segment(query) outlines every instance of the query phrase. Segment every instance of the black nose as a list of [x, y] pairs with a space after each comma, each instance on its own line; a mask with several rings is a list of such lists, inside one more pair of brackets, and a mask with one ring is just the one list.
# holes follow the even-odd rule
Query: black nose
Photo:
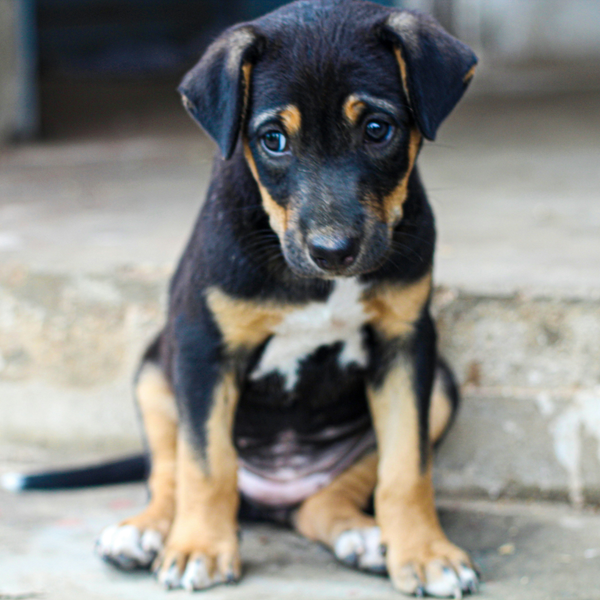
[[317, 266], [325, 270], [334, 270], [347, 267], [353, 264], [359, 252], [360, 243], [358, 238], [353, 237], [345, 238], [341, 237], [315, 236], [312, 240], [308, 242], [308, 249], [311, 257]]

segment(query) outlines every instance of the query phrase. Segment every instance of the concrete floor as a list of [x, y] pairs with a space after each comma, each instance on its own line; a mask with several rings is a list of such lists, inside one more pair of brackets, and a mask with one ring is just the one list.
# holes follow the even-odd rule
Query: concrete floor
[[[164, 592], [147, 572], [123, 573], [101, 562], [92, 552], [95, 537], [103, 527], [132, 514], [144, 504], [146, 492], [140, 484], [107, 489], [50, 493], [30, 493], [16, 497], [0, 491], [0, 597], [4, 600], [22, 598], [42, 598], [46, 600], [116, 600], [188, 598], [187, 591]], [[600, 600], [600, 514], [575, 512], [565, 506], [455, 501], [440, 502], [443, 523], [451, 539], [469, 550], [482, 572], [481, 600]], [[337, 598], [379, 600], [399, 598], [385, 578], [355, 572], [338, 564], [325, 549], [283, 529], [267, 525], [243, 525], [242, 550], [245, 577], [239, 585], [202, 592], [197, 595], [205, 599], [250, 600], [332, 600]]]

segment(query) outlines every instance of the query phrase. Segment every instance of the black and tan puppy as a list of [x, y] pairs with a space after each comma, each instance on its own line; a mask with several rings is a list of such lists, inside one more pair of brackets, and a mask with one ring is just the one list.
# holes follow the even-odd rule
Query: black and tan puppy
[[[432, 447], [451, 420], [457, 400], [450, 373], [436, 357], [436, 333], [429, 311], [435, 233], [433, 216], [414, 164], [424, 139], [434, 140], [438, 126], [460, 99], [473, 73], [476, 56], [427, 17], [357, 0], [312, 0], [295, 2], [256, 21], [231, 28], [215, 41], [179, 88], [186, 108], [217, 142], [223, 156], [216, 159], [207, 199], [171, 285], [167, 326], [145, 356], [136, 388], [152, 457], [151, 502], [142, 514], [103, 532], [98, 549], [106, 559], [126, 567], [154, 565], [162, 585], [197, 590], [240, 578], [237, 516], [241, 504], [280, 517], [285, 512], [300, 533], [329, 547], [340, 560], [366, 570], [388, 572], [395, 588], [408, 594], [459, 597], [462, 591], [476, 590], [477, 577], [466, 554], [447, 540], [437, 519], [432, 484]], [[375, 518], [364, 512], [374, 491]]]

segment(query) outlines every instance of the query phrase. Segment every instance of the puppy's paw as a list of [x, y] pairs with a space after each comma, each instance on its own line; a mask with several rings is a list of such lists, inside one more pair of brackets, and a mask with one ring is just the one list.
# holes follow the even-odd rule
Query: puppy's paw
[[385, 554], [381, 542], [381, 533], [379, 527], [374, 526], [372, 527], [351, 529], [344, 532], [338, 536], [334, 546], [334, 553], [337, 559], [350, 566], [363, 570], [376, 573], [386, 573]]
[[108, 526], [96, 541], [95, 550], [102, 559], [124, 570], [131, 570], [141, 568], [149, 568], [163, 546], [163, 536], [159, 531], [150, 529], [142, 530], [130, 524]]
[[443, 598], [462, 598], [464, 593], [477, 593], [479, 582], [478, 576], [467, 554], [446, 540], [438, 540], [408, 552], [388, 547], [387, 565], [393, 585], [399, 591], [409, 595], [420, 596], [426, 595]]
[[163, 553], [155, 562], [154, 569], [160, 584], [167, 589], [183, 588], [189, 591], [203, 590], [221, 584], [235, 583], [239, 579], [241, 574], [239, 553], [236, 543], [223, 544], [213, 550], [185, 548], [178, 548], [174, 545], [168, 545]]

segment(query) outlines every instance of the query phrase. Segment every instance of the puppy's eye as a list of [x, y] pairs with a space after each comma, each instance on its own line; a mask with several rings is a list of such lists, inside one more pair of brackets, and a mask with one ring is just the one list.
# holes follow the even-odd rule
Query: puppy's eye
[[261, 138], [261, 142], [264, 148], [269, 152], [273, 154], [281, 154], [287, 151], [288, 147], [288, 141], [286, 136], [282, 133], [276, 130], [272, 130], [265, 133]]
[[367, 121], [365, 125], [364, 134], [365, 142], [370, 143], [379, 144], [389, 140], [393, 132], [393, 126], [384, 121], [376, 119], [372, 119]]

